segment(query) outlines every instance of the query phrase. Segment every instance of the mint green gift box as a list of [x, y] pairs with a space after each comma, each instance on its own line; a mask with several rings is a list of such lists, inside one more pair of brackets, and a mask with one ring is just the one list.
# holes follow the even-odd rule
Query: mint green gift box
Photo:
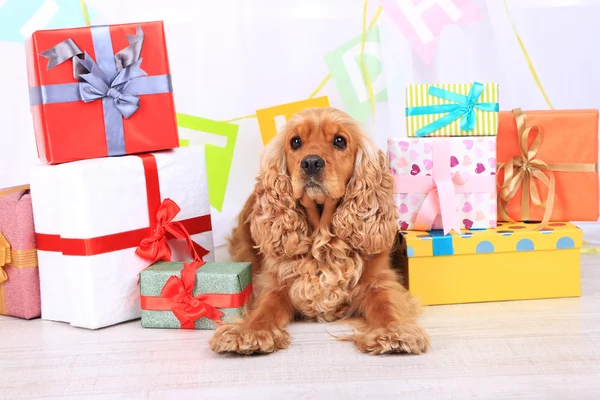
[[[252, 293], [251, 279], [252, 275], [251, 263], [245, 262], [206, 262], [194, 272], [187, 271], [187, 280], [181, 276], [185, 264], [181, 262], [158, 262], [143, 270], [140, 275], [141, 309], [141, 322], [143, 328], [184, 329], [194, 329], [211, 330], [217, 328], [217, 323], [209, 316], [222, 313], [219, 319], [223, 322], [231, 322], [242, 316], [244, 307]], [[171, 296], [165, 296], [164, 293], [171, 293]], [[199, 318], [194, 318], [204, 314]]]

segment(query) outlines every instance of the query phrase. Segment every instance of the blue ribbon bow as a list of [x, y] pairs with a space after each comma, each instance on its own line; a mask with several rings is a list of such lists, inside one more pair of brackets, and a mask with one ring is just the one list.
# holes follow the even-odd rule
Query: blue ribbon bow
[[476, 124], [476, 114], [475, 109], [479, 109], [487, 112], [499, 112], [499, 107], [498, 102], [476, 103], [484, 89], [484, 85], [478, 82], [474, 82], [467, 96], [433, 86], [429, 86], [428, 95], [437, 97], [457, 104], [446, 104], [426, 106], [406, 107], [406, 116], [414, 116], [435, 114], [448, 113], [448, 114], [421, 128], [416, 131], [416, 136], [421, 137], [426, 136], [461, 118], [460, 124], [461, 130], [470, 131], [474, 129]]

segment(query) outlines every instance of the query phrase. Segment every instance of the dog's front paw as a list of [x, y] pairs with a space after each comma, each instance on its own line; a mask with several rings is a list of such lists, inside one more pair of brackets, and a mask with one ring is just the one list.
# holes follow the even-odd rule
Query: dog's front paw
[[429, 344], [429, 337], [425, 330], [417, 323], [413, 322], [408, 324], [392, 324], [385, 328], [376, 328], [370, 329], [365, 332], [359, 333], [354, 336], [354, 342], [360, 351], [374, 355], [390, 353], [399, 353], [420, 354], [427, 351]]
[[231, 352], [242, 354], [251, 354], [260, 353], [258, 354], [272, 353], [278, 350], [287, 348], [290, 342], [289, 334], [286, 331], [276, 328], [269, 330], [255, 330], [244, 325], [232, 324], [225, 324], [218, 327], [209, 343], [212, 350], [218, 353]]

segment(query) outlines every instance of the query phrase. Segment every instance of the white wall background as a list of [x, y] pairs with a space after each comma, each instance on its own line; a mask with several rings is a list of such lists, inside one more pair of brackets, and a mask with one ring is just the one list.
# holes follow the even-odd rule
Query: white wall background
[[[361, 33], [363, 0], [219, 0], [87, 0], [88, 7], [95, 15], [94, 24], [101, 24], [164, 20], [178, 112], [215, 120], [225, 120], [254, 113], [258, 109], [307, 98], [329, 72], [323, 56]], [[387, 135], [404, 135], [404, 86], [409, 83], [496, 81], [500, 83], [500, 108], [547, 109], [546, 104], [531, 75], [511, 28], [502, 0], [473, 0], [479, 8], [480, 21], [469, 25], [445, 27], [440, 36], [436, 55], [431, 65], [426, 65], [413, 55], [406, 40], [384, 11], [378, 21], [381, 39], [380, 53], [388, 101], [376, 104], [376, 118], [367, 121], [366, 126], [383, 148]], [[596, 47], [600, 31], [600, 0], [512, 0], [508, 2], [515, 23], [555, 108], [600, 108], [600, 57]], [[28, 182], [28, 166], [37, 163], [36, 151], [28, 105], [24, 47], [22, 43], [5, 42], [0, 30], [0, 188]], [[222, 212], [213, 210], [216, 243], [221, 245], [252, 186], [263, 146], [256, 118], [239, 121], [239, 130], [229, 183]], [[344, 108], [340, 95], [331, 79], [319, 94], [327, 95], [333, 106]], [[589, 242], [600, 244], [600, 224], [582, 224]], [[368, 21], [373, 17], [378, 3], [371, 0], [368, 9]], [[10, 0], [0, 0], [0, 21], [3, 9]], [[45, 0], [59, 3], [67, 0]]]

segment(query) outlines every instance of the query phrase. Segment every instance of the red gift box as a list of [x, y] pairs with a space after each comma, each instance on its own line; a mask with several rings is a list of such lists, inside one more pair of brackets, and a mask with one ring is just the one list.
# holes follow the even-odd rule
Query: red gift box
[[162, 21], [145, 23], [87, 27], [83, 28], [36, 31], [26, 43], [31, 110], [33, 115], [38, 155], [45, 163], [54, 164], [84, 159], [142, 153], [178, 147], [179, 143], [168, 59]]

